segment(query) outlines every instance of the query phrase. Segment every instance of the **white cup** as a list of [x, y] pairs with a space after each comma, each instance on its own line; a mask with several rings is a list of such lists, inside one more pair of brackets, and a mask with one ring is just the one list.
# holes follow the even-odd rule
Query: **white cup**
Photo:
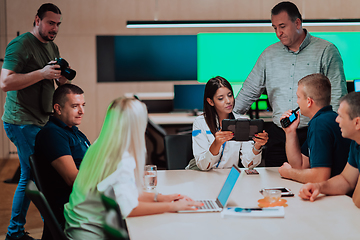
[[155, 165], [145, 165], [144, 174], [144, 190], [150, 192], [155, 191], [157, 184], [157, 166]]

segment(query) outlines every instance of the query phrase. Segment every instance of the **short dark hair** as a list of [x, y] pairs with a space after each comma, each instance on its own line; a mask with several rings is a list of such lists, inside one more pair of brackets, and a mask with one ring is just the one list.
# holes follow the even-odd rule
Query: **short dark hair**
[[304, 77], [298, 82], [298, 85], [302, 85], [307, 88], [306, 89], [304, 93], [306, 96], [312, 98], [316, 104], [320, 107], [324, 107], [330, 105], [331, 99], [331, 84], [328, 78], [324, 75], [320, 73], [314, 73], [316, 74], [311, 74]]
[[271, 11], [271, 15], [277, 15], [284, 11], [287, 12], [287, 13], [289, 17], [292, 22], [295, 22], [298, 17], [302, 23], [302, 17], [297, 7], [294, 3], [287, 1], [286, 1], [278, 3], [276, 6], [273, 7]]
[[217, 131], [216, 120], [217, 114], [214, 106], [212, 106], [208, 103], [207, 98], [213, 99], [216, 92], [219, 88], [224, 87], [228, 88], [231, 92], [233, 96], [233, 90], [231, 84], [224, 78], [220, 76], [216, 76], [218, 77], [211, 78], [207, 83], [205, 87], [204, 96], [204, 117], [207, 124], [211, 132], [215, 135], [216, 131]]
[[79, 95], [84, 93], [84, 91], [79, 87], [75, 85], [71, 84], [66, 84], [59, 86], [55, 91], [53, 95], [53, 106], [56, 104], [58, 104], [62, 107], [64, 107], [66, 101], [68, 100], [66, 96], [68, 94], [75, 94]]
[[[38, 16], [41, 20], [43, 19], [46, 12], [49, 11], [53, 12], [57, 14], [61, 14], [61, 12], [59, 8], [55, 5], [51, 3], [44, 3], [46, 4], [42, 4], [38, 10], [36, 16]], [[35, 26], [35, 22], [34, 20], [33, 26]]]
[[340, 99], [340, 103], [342, 103], [344, 100], [349, 105], [349, 109], [348, 114], [351, 120], [357, 117], [360, 117], [360, 92], [351, 92], [344, 96]]

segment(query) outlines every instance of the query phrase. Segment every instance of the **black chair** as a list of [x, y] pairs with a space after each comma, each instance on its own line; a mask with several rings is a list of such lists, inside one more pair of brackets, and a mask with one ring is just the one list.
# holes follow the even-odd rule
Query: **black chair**
[[[63, 182], [63, 186], [66, 186], [68, 189], [68, 194], [70, 195], [72, 188], [67, 185], [63, 179], [56, 170], [51, 167], [46, 167], [46, 164], [49, 164], [38, 156], [34, 154], [29, 157], [29, 161], [31, 169], [31, 173], [37, 187], [43, 194], [47, 200], [51, 208], [53, 213], [63, 229], [65, 225], [65, 220], [63, 212], [64, 208], [63, 207], [64, 203], [68, 202], [68, 197], [64, 196], [63, 198], [66, 199], [67, 197], [67, 201], [65, 201], [56, 194], [57, 192], [54, 187], [53, 182], [55, 186], [59, 186], [58, 178]], [[45, 225], [43, 233], [44, 237], [48, 238], [47, 237], [50, 233], [45, 220]]]
[[120, 215], [118, 215], [117, 211], [113, 209], [111, 209], [106, 213], [105, 220], [105, 221], [103, 225], [103, 230], [106, 237], [106, 239], [113, 240], [127, 240], [129, 239], [127, 231], [121, 227], [121, 223], [119, 220]]
[[[150, 159], [151, 163], [157, 165], [159, 169], [167, 167], [166, 166], [165, 155], [165, 151], [163, 148], [162, 144], [167, 133], [164, 128], [150, 120], [150, 118], [148, 118], [148, 122], [145, 134], [147, 138], [150, 142], [152, 146], [152, 150], [150, 155]], [[144, 102], [136, 95], [134, 95], [134, 98], [138, 99], [138, 100]]]
[[115, 194], [114, 190], [112, 186], [109, 186], [101, 195], [101, 199], [105, 207], [106, 211], [115, 210], [119, 217], [119, 220], [118, 220], [120, 227], [126, 231], [127, 231], [127, 228], [126, 223], [122, 217], [121, 211], [119, 206], [116, 200]]
[[172, 170], [181, 169], [185, 169], [185, 168], [189, 162], [193, 157], [192, 144], [192, 136], [191, 134], [187, 134], [185, 135], [167, 135], [164, 140], [165, 150], [167, 162], [167, 169]]
[[39, 191], [35, 184], [32, 180], [29, 180], [28, 184], [27, 184], [25, 192], [27, 197], [33, 202], [40, 212], [46, 223], [46, 228], [47, 226], [50, 231], [52, 236], [52, 239], [57, 240], [66, 240], [68, 239], [62, 229], [60, 225], [50, 207], [49, 204], [46, 199], [42, 192]]
[[[41, 182], [45, 181], [40, 179], [42, 179], [42, 175], [40, 173], [41, 169], [39, 165], [40, 164], [34, 154], [32, 155], [30, 155], [29, 160], [30, 168], [32, 177], [34, 180], [37, 188], [43, 195], [45, 198], [44, 191], [44, 187]], [[44, 221], [44, 225], [43, 230], [42, 239], [50, 239], [52, 234], [47, 222], [48, 221]], [[56, 217], [56, 216], [53, 211], [54, 216]]]
[[41, 183], [42, 183], [41, 178], [41, 174], [40, 176], [39, 169], [38, 164], [39, 164], [34, 154], [32, 155], [30, 155], [29, 160], [31, 171], [32, 176], [34, 179], [36, 185], [38, 189], [42, 192], [44, 192], [44, 188]]

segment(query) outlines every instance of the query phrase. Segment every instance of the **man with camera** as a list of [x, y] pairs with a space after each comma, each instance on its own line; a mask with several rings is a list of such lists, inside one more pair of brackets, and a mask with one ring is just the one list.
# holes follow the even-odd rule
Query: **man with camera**
[[296, 114], [297, 118], [287, 126], [282, 126], [285, 132], [286, 138], [285, 148], [287, 157], [289, 163], [285, 162], [278, 170], [282, 177], [295, 180], [302, 183], [313, 182], [321, 182], [341, 173], [346, 164], [349, 152], [350, 140], [342, 137], [339, 125], [335, 120], [337, 115], [332, 109], [330, 104], [331, 94], [331, 85], [329, 79], [322, 74], [318, 73], [309, 75], [303, 78], [298, 83], [297, 94], [297, 103], [300, 109], [302, 115], [310, 118], [308, 125], [307, 139], [301, 148], [299, 142], [296, 130], [301, 121], [299, 112], [294, 113], [290, 110], [286, 112], [282, 115], [281, 120], [289, 118], [292, 114]]
[[82, 160], [90, 144], [89, 140], [86, 137], [76, 126], [81, 124], [82, 118], [85, 112], [85, 103], [83, 91], [80, 87], [72, 84], [65, 84], [58, 87], [55, 91], [53, 97], [53, 104], [54, 114], [50, 118], [46, 125], [40, 130], [36, 137], [34, 154], [38, 163], [38, 173], [41, 180], [42, 190], [60, 224], [64, 227], [65, 221], [63, 213], [64, 209], [64, 204], [68, 202], [70, 194]]
[[0, 79], [0, 86], [3, 91], [7, 93], [2, 119], [6, 133], [10, 140], [14, 143], [17, 148], [18, 154], [20, 161], [21, 173], [19, 182], [13, 199], [11, 219], [6, 239], [34, 239], [24, 232], [24, 225], [26, 221], [26, 216], [30, 201], [25, 195], [25, 188], [30, 177], [29, 155], [33, 154], [36, 135], [49, 119], [49, 115], [52, 111], [51, 101], [54, 90], [54, 81], [60, 86], [68, 81], [61, 73], [60, 67], [55, 60], [60, 57], [58, 48], [54, 42], [60, 26], [62, 18], [60, 9], [52, 3], [46, 3], [39, 8], [35, 17], [32, 31], [22, 34], [10, 42], [6, 48], [5, 59], [2, 67]]

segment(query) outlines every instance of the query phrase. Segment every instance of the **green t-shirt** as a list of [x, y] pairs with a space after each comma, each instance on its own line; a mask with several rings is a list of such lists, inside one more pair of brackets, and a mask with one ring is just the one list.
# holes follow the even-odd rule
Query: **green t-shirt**
[[[54, 81], [52, 80], [44, 79], [32, 85], [20, 90], [7, 92], [6, 100], [4, 108], [5, 110], [2, 119], [5, 122], [18, 125], [31, 124], [42, 126], [48, 121], [49, 114], [52, 110], [52, 98], [54, 91]], [[58, 48], [54, 42], [43, 43], [37, 39], [30, 31], [19, 36], [10, 42], [6, 49], [5, 59], [2, 68], [16, 72], [25, 74], [42, 68], [50, 61], [60, 57]]]

